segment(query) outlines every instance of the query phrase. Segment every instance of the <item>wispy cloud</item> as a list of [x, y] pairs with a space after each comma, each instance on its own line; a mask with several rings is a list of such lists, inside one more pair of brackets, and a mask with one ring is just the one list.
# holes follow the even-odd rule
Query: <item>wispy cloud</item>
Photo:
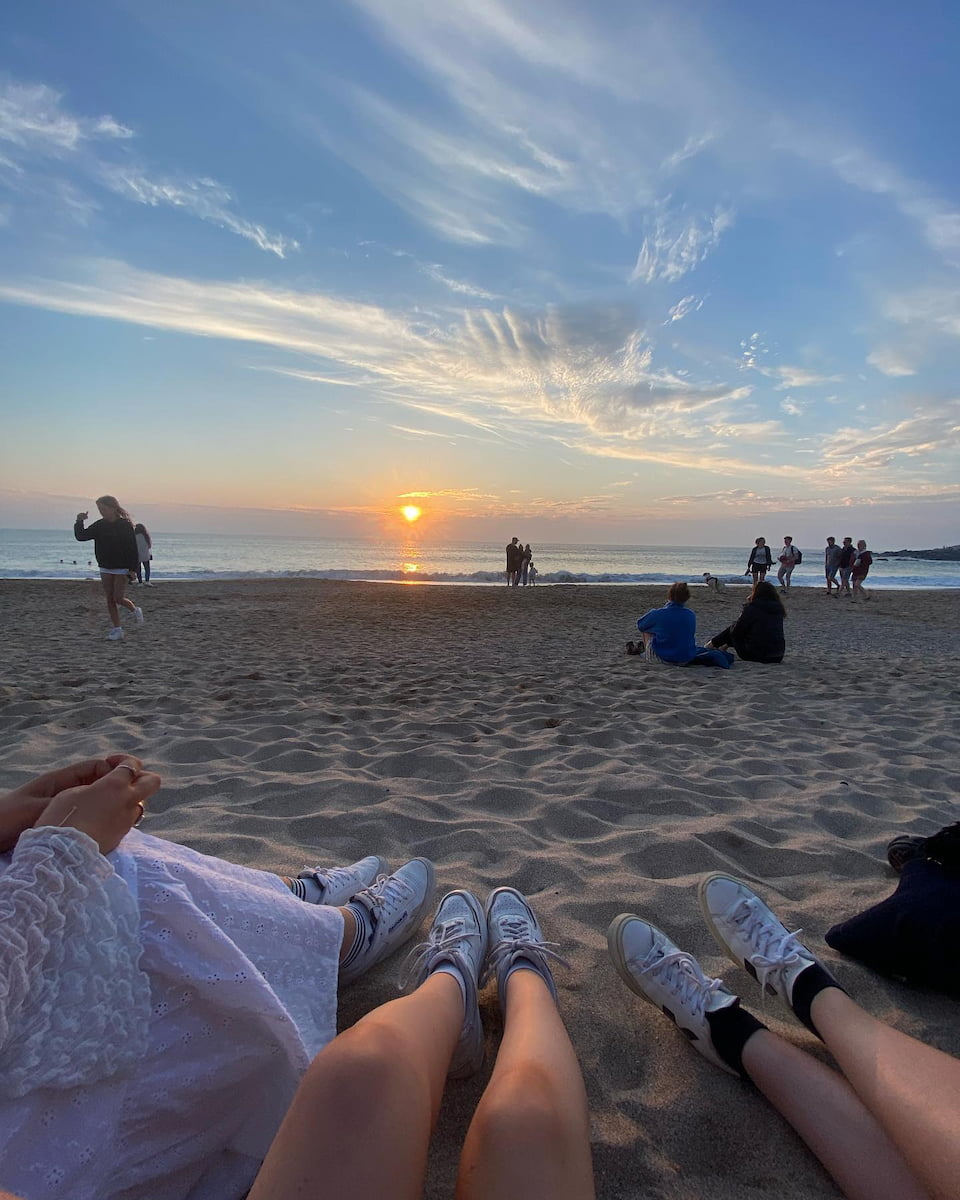
[[776, 367], [762, 368], [762, 373], [779, 381], [773, 390], [782, 391], [833, 383], [841, 381], [842, 376], [836, 375], [827, 375], [798, 366], [781, 365]]
[[911, 361], [909, 356], [902, 351], [892, 347], [879, 347], [867, 356], [866, 362], [885, 375], [892, 377], [904, 377], [916, 375], [916, 368]]
[[63, 109], [61, 94], [45, 85], [7, 80], [0, 82], [0, 140], [26, 151], [32, 151], [57, 157], [75, 152], [86, 142], [133, 138], [133, 131], [106, 114], [91, 118], [74, 115]]
[[[694, 381], [653, 365], [651, 345], [631, 306], [589, 305], [532, 312], [467, 309], [452, 327], [425, 326], [422, 319], [320, 293], [273, 290], [263, 285], [199, 282], [142, 272], [115, 261], [83, 265], [75, 280], [0, 281], [0, 297], [14, 302], [199, 335], [255, 343], [310, 354], [321, 366], [317, 372], [281, 367], [297, 377], [341, 383], [356, 376], [380, 396], [419, 411], [450, 417], [490, 432], [497, 416], [510, 415], [515, 429], [540, 430], [591, 453], [663, 461], [656, 439], [674, 435], [694, 446], [719, 437], [742, 435], [745, 427], [732, 420], [750, 389], [721, 382]], [[710, 455], [696, 450], [689, 461], [710, 470]]]
[[252, 242], [262, 250], [271, 252], [281, 258], [300, 247], [296, 241], [268, 231], [264, 226], [245, 220], [231, 210], [236, 199], [226, 187], [209, 178], [153, 179], [140, 167], [131, 165], [101, 164], [99, 175], [101, 181], [115, 193], [151, 207], [164, 206], [181, 209], [203, 220], [217, 225]]
[[960, 447], [960, 399], [951, 399], [938, 404], [929, 403], [918, 407], [912, 416], [884, 425], [877, 425], [866, 429], [844, 428], [834, 432], [823, 450], [829, 470], [834, 473], [843, 473], [855, 469], [875, 472], [888, 467], [898, 458], [921, 459], [927, 469], [936, 457]]
[[421, 269], [425, 275], [446, 287], [451, 291], [457, 294], [470, 296], [475, 298], [491, 300], [497, 298], [496, 294], [468, 282], [454, 278], [445, 273], [440, 264], [422, 264]]
[[717, 207], [712, 215], [705, 218], [688, 215], [685, 211], [671, 212], [660, 211], [649, 223], [650, 229], [641, 246], [636, 263], [629, 277], [631, 282], [640, 281], [650, 283], [658, 280], [673, 282], [695, 269], [718, 245], [723, 232], [732, 226], [734, 217], [732, 210]]
[[690, 295], [684, 297], [668, 310], [668, 320], [663, 324], [667, 325], [679, 321], [683, 319], [692, 312], [697, 311], [704, 305], [704, 298], [699, 298], [694, 295]]
[[[44, 84], [28, 84], [0, 80], [0, 143], [6, 145], [7, 187], [12, 196], [59, 198], [61, 208], [84, 224], [99, 206], [89, 190], [104, 189], [123, 198], [149, 206], [175, 208], [217, 225], [282, 258], [299, 247], [297, 242], [241, 217], [234, 210], [236, 199], [227, 188], [212, 179], [164, 176], [143, 165], [126, 144], [134, 137], [133, 131], [110, 116], [83, 117], [65, 108], [62, 95]], [[63, 172], [74, 172], [69, 179]]]

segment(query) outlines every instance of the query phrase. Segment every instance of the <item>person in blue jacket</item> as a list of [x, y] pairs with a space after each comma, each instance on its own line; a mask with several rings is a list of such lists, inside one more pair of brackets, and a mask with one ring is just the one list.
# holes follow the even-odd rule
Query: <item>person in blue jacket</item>
[[686, 582], [675, 582], [669, 589], [667, 603], [662, 607], [651, 610], [638, 619], [637, 625], [644, 639], [640, 647], [628, 642], [627, 653], [642, 653], [651, 645], [653, 654], [663, 662], [681, 665], [698, 665], [728, 668], [733, 665], [736, 656], [724, 650], [698, 646], [695, 639], [696, 615], [685, 606], [691, 595]]

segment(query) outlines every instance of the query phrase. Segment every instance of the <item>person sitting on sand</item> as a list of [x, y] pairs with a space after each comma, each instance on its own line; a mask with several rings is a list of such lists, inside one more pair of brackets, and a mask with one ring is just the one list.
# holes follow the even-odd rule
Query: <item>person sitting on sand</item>
[[329, 1044], [313, 1061], [247, 1200], [271, 1200], [292, 1195], [341, 1196], [356, 1200], [422, 1197], [430, 1138], [447, 1079], [471, 1076], [482, 1066], [484, 1037], [477, 997], [485, 978], [495, 978], [505, 1027], [495, 1066], [468, 1129], [457, 1169], [457, 1200], [594, 1200], [587, 1099], [579, 1064], [560, 1016], [549, 960], [558, 957], [553, 943], [545, 942], [537, 918], [523, 896], [510, 887], [493, 890], [483, 907], [470, 892], [455, 890], [441, 900], [427, 940], [410, 953], [408, 970], [416, 990], [373, 1011]]
[[707, 643], [707, 647], [724, 648], [732, 645], [740, 659], [763, 663], [779, 663], [783, 660], [785, 649], [783, 625], [786, 612], [775, 587], [770, 582], [762, 581], [755, 584], [736, 622], [716, 635]]
[[499, 1060], [469, 1132], [462, 1165], [462, 1197], [507, 1196], [513, 1186], [576, 1200], [592, 1199], [588, 1115], [582, 1077], [559, 1015], [548, 960], [557, 957], [525, 899], [512, 888], [496, 888], [484, 909], [466, 892], [452, 892], [441, 903], [428, 939], [408, 960], [418, 990], [371, 1013], [336, 1039], [337, 986], [356, 979], [414, 935], [433, 898], [434, 870], [428, 859], [414, 858], [389, 877], [383, 860], [373, 855], [347, 868], [305, 869], [296, 880], [243, 868], [133, 830], [162, 782], [137, 759], [120, 754], [73, 764], [26, 783], [0, 800], [0, 1185], [32, 1200], [103, 1200], [122, 1195], [177, 1199], [293, 1196], [308, 1175], [322, 1192], [352, 1197], [420, 1194], [430, 1130], [448, 1070], [457, 1077], [479, 1069], [485, 1047], [477, 1000], [481, 969], [496, 977], [502, 1005], [510, 1007]]
[[310, 1060], [336, 1036], [337, 985], [352, 982], [414, 935], [432, 900], [434, 869], [426, 859], [413, 859], [389, 877], [382, 860], [372, 855], [349, 868], [305, 870], [296, 881], [227, 863], [132, 829], [162, 782], [135, 757], [117, 754], [52, 771], [0, 798], [0, 1184], [33, 1200], [105, 1200], [118, 1195], [173, 1199], [245, 1196]]
[[667, 603], [662, 607], [649, 611], [636, 622], [642, 636], [642, 644], [638, 646], [632, 641], [627, 643], [627, 654], [644, 654], [664, 662], [682, 665], [698, 665], [728, 668], [735, 662], [734, 655], [724, 650], [697, 646], [695, 639], [696, 615], [684, 606], [690, 597], [690, 589], [685, 582], [679, 581], [670, 586]]
[[762, 993], [776, 994], [788, 1009], [833, 1055], [843, 1075], [781, 1038], [741, 1007], [739, 998], [718, 979], [707, 977], [697, 960], [651, 923], [629, 912], [614, 918], [607, 935], [609, 953], [618, 972], [628, 987], [670, 1017], [697, 1050], [715, 1066], [754, 1084], [789, 1122], [835, 1180], [844, 1195], [855, 1200], [927, 1200], [931, 1197], [956, 1197], [960, 1169], [960, 1062], [882, 1023], [859, 1007], [815, 955], [791, 933], [746, 883], [719, 872], [706, 877], [699, 886], [699, 900], [706, 924], [724, 952], [759, 982]]

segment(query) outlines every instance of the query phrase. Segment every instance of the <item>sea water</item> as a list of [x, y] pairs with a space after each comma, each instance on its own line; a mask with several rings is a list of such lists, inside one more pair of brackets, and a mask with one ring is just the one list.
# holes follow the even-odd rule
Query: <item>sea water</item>
[[[157, 583], [180, 580], [302, 578], [469, 585], [504, 585], [505, 549], [500, 543], [391, 541], [289, 537], [261, 534], [154, 533], [153, 578]], [[533, 546], [533, 560], [539, 572], [538, 585], [601, 584], [668, 584], [678, 579], [698, 584], [707, 570], [731, 584], [744, 584], [748, 547], [680, 547], [550, 543]], [[0, 530], [0, 578], [47, 579], [86, 579], [98, 577], [92, 542], [77, 542], [70, 531]], [[909, 588], [960, 587], [960, 563], [892, 559], [873, 563], [869, 577], [869, 586]], [[794, 571], [793, 584], [800, 586], [823, 586], [822, 549], [805, 550], [803, 563]]]

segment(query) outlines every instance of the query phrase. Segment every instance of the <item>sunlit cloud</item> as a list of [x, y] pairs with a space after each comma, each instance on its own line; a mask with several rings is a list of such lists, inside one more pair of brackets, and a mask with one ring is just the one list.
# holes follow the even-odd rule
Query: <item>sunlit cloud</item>
[[908, 377], [916, 374], [916, 368], [912, 363], [908, 355], [892, 347], [879, 347], [867, 356], [866, 362], [885, 375], [892, 377]]

